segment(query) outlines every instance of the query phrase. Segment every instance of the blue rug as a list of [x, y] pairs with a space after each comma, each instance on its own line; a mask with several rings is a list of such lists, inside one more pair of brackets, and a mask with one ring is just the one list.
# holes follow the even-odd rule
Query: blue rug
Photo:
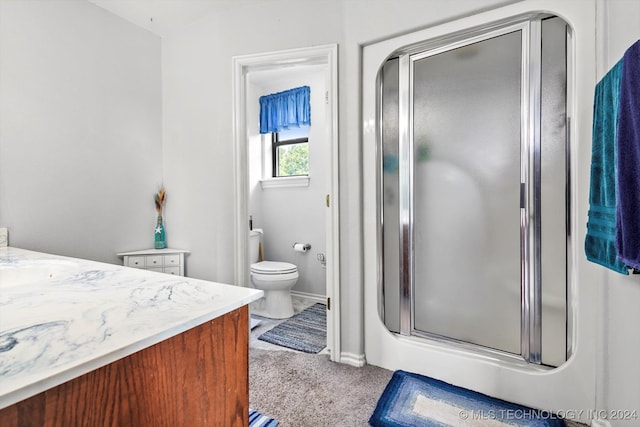
[[396, 371], [382, 394], [368, 423], [375, 427], [439, 427], [478, 426], [505, 427], [509, 426], [536, 427], [565, 427], [564, 421], [551, 413], [534, 409], [508, 402], [424, 376], [403, 371]]
[[249, 409], [249, 427], [275, 427], [280, 423], [274, 419], [268, 417], [254, 410]]
[[307, 353], [317, 353], [326, 347], [326, 305], [318, 303], [316, 303], [268, 331], [259, 336], [258, 339], [273, 344], [293, 349]]

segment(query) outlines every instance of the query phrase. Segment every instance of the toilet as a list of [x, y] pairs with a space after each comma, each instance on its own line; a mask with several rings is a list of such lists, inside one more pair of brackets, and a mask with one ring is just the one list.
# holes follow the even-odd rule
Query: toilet
[[264, 317], [276, 319], [284, 319], [293, 316], [294, 312], [290, 291], [297, 282], [299, 276], [297, 266], [290, 263], [274, 261], [260, 261], [259, 248], [263, 230], [255, 229], [249, 231], [250, 258], [251, 262], [250, 270], [251, 282], [255, 288], [264, 291], [264, 297], [252, 304], [252, 313]]

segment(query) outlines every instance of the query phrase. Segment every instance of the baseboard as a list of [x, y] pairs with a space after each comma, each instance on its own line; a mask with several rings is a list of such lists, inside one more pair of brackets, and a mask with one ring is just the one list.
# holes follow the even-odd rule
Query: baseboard
[[611, 423], [607, 420], [603, 419], [592, 419], [591, 422], [591, 427], [612, 427]]
[[340, 355], [340, 361], [338, 362], [345, 364], [356, 367], [364, 367], [366, 364], [366, 359], [364, 354], [357, 354], [342, 352]]
[[293, 298], [299, 298], [309, 300], [314, 302], [323, 304], [327, 305], [327, 297], [323, 295], [314, 294], [301, 292], [292, 290], [290, 293]]

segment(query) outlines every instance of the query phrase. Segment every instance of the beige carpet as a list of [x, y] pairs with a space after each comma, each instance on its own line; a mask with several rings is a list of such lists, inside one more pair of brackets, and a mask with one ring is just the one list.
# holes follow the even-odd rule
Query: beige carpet
[[369, 365], [361, 368], [331, 362], [328, 355], [319, 355], [285, 351], [266, 350], [251, 348], [249, 368], [250, 388], [250, 407], [264, 414], [280, 421], [282, 427], [304, 427], [308, 426], [339, 427], [351, 427], [368, 426], [368, 420], [373, 412], [378, 399], [392, 375], [391, 371]]
[[[363, 368], [358, 368], [331, 362], [327, 354], [308, 354], [285, 350], [281, 351], [250, 348], [250, 407], [266, 415], [279, 420], [282, 427], [361, 427], [368, 426], [368, 420], [372, 413], [379, 398], [392, 375], [391, 371], [368, 365]], [[567, 427], [586, 427], [586, 425], [567, 420]]]

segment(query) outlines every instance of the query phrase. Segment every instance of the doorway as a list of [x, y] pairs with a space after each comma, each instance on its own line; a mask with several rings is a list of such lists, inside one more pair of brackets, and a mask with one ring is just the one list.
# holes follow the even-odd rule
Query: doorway
[[[319, 68], [323, 70], [325, 110], [325, 123], [321, 131], [322, 139], [328, 159], [324, 172], [324, 190], [319, 202], [326, 209], [324, 217], [324, 261], [326, 265], [327, 344], [332, 361], [340, 362], [339, 242], [338, 172], [337, 74], [337, 45], [322, 46], [235, 57], [233, 59], [233, 133], [235, 172], [235, 284], [248, 287], [250, 282], [249, 232], [248, 221], [251, 214], [249, 208], [251, 172], [248, 167], [250, 163], [248, 146], [250, 137], [249, 127], [255, 121], [253, 104], [249, 104], [249, 87], [252, 75], [273, 75], [290, 73], [297, 68]], [[306, 255], [316, 258], [318, 254], [313, 252]]]

